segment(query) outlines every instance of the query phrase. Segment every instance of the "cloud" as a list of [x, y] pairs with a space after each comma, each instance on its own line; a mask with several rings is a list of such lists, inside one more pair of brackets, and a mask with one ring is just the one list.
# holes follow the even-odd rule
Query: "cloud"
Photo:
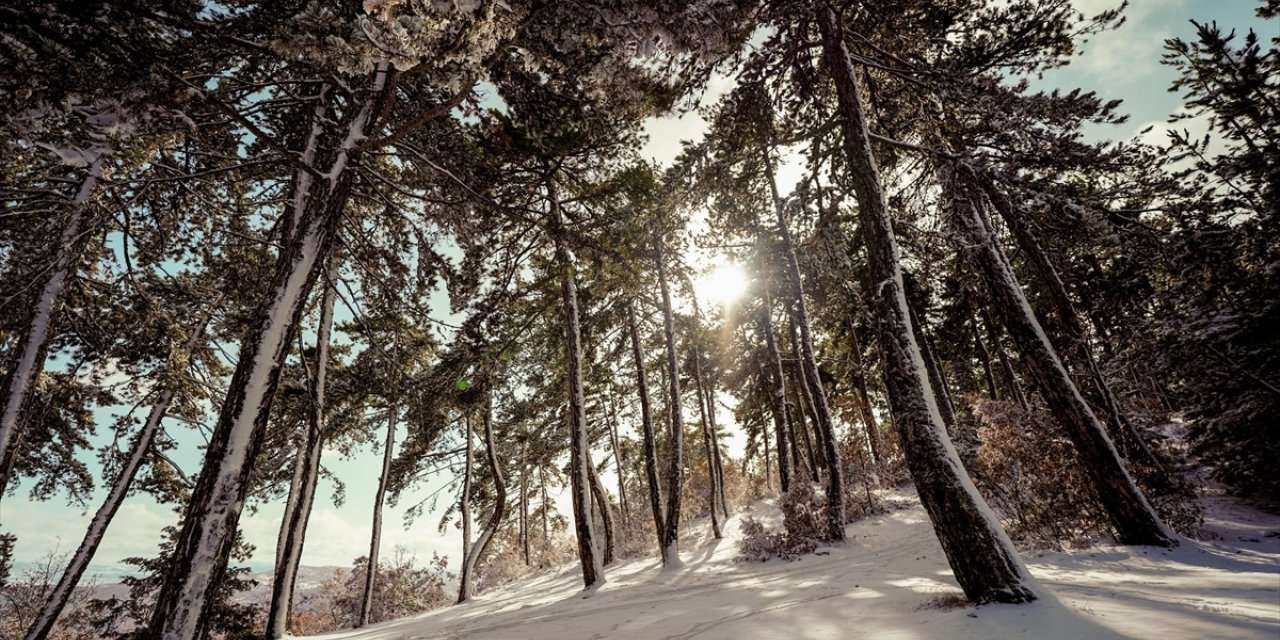
[[[1138, 0], [1125, 9], [1126, 22], [1119, 28], [1096, 35], [1083, 48], [1083, 53], [1075, 63], [1104, 81], [1119, 82], [1132, 80], [1147, 75], [1158, 66], [1165, 36], [1170, 32], [1170, 22], [1184, 13], [1185, 0]], [[1120, 5], [1117, 0], [1075, 0], [1075, 6], [1088, 17]]]

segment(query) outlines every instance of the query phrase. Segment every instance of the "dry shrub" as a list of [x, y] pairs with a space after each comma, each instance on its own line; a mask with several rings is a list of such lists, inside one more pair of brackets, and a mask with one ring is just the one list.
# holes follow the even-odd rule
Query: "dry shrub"
[[[456, 577], [445, 569], [447, 558], [435, 555], [426, 567], [417, 566], [416, 559], [402, 546], [396, 545], [391, 558], [379, 561], [376, 576], [370, 622], [376, 622], [400, 618], [438, 608], [453, 601], [444, 591], [445, 583]], [[296, 604], [290, 615], [295, 634], [308, 635], [353, 627], [358, 620], [362, 602], [365, 577], [366, 560], [362, 557], [354, 560], [352, 570], [338, 570], [320, 586], [319, 592]]]
[[[546, 568], [562, 564], [573, 559], [576, 552], [569, 539], [562, 535], [556, 536], [554, 530], [550, 540], [544, 540], [540, 530], [531, 529], [528, 563], [516, 528], [506, 527], [501, 529], [490, 545], [485, 555], [478, 562], [476, 580], [476, 593], [482, 593], [533, 574]], [[598, 532], [603, 536], [603, 529]]]
[[974, 398], [971, 403], [972, 411], [979, 422], [978, 433], [980, 443], [972, 472], [976, 484], [991, 505], [1003, 515], [1006, 530], [1013, 539], [1028, 545], [1061, 549], [1065, 545], [1080, 545], [1089, 538], [1108, 532], [1108, 524], [1073, 444], [1065, 437], [1051, 415], [1039, 404], [1026, 411], [1014, 402]]
[[871, 456], [867, 446], [866, 435], [860, 430], [848, 430], [839, 443], [839, 450], [843, 473], [844, 485], [844, 507], [846, 524], [861, 520], [867, 517], [885, 511], [872, 491], [883, 484], [883, 475]]
[[[32, 567], [17, 576], [11, 575], [0, 587], [0, 638], [21, 638], [38, 615], [48, 596], [60, 578], [69, 555], [50, 552]], [[97, 631], [92, 622], [87, 606], [95, 585], [95, 579], [83, 580], [80, 586], [74, 591], [62, 614], [48, 636], [49, 640], [90, 640], [98, 637]]]

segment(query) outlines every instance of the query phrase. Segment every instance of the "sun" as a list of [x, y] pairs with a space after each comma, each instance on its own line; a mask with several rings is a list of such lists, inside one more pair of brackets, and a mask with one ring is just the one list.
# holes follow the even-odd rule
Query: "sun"
[[730, 304], [739, 298], [746, 292], [748, 281], [746, 275], [739, 265], [729, 262], [725, 262], [714, 267], [699, 280], [695, 286], [697, 295], [701, 299], [724, 305]]

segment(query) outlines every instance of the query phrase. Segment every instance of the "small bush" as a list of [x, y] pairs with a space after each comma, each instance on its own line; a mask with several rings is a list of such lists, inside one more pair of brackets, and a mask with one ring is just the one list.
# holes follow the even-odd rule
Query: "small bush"
[[794, 560], [805, 554], [811, 553], [818, 547], [815, 539], [796, 536], [786, 532], [778, 533], [769, 532], [763, 523], [750, 515], [743, 519], [741, 526], [743, 535], [738, 544], [739, 550], [738, 561], [762, 562], [774, 558]]
[[814, 551], [820, 542], [826, 538], [827, 528], [827, 510], [825, 497], [808, 478], [802, 475], [792, 481], [786, 494], [780, 498], [779, 507], [782, 512], [784, 531], [777, 533], [767, 530], [763, 523], [752, 517], [745, 517], [741, 526], [743, 535], [739, 543], [739, 560], [750, 561], [764, 561], [774, 557], [792, 560]]

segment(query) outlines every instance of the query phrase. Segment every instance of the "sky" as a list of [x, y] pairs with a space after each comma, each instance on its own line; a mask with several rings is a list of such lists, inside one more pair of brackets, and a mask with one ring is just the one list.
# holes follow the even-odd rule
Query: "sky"
[[[1130, 139], [1150, 125], [1147, 140], [1162, 141], [1168, 117], [1180, 108], [1179, 97], [1166, 91], [1176, 74], [1159, 62], [1166, 37], [1192, 38], [1194, 31], [1188, 20], [1216, 21], [1226, 29], [1253, 29], [1266, 39], [1280, 35], [1280, 23], [1260, 21], [1254, 14], [1254, 0], [1133, 0], [1127, 11], [1128, 22], [1119, 29], [1099, 35], [1085, 45], [1072, 65], [1049, 73], [1033, 85], [1038, 89], [1079, 87], [1125, 101], [1121, 110], [1132, 115], [1127, 124], [1089, 131], [1097, 139]], [[347, 460], [329, 452], [323, 464], [346, 482], [346, 503], [338, 508], [329, 499], [334, 483], [322, 479], [313, 513], [302, 564], [312, 566], [348, 566], [367, 551], [382, 444], [380, 439]], [[0, 520], [5, 530], [17, 534], [16, 560], [21, 569], [52, 551], [73, 551], [105, 492], [100, 487], [89, 501], [88, 511], [60, 500], [40, 503], [27, 501], [25, 486], [15, 495], [4, 500]], [[161, 505], [141, 495], [130, 498], [118, 512], [90, 570], [99, 573], [101, 582], [111, 582], [128, 568], [120, 564], [125, 557], [155, 555], [162, 527], [176, 523], [177, 515], [171, 506]], [[460, 534], [452, 527], [443, 535], [437, 529], [437, 516], [426, 514], [408, 529], [401, 525], [404, 508], [440, 488], [446, 480], [441, 477], [402, 497], [399, 507], [385, 508], [382, 547], [386, 553], [401, 544], [425, 563], [435, 551], [449, 556], [453, 567], [461, 555]], [[683, 116], [651, 119], [644, 128], [650, 138], [642, 153], [661, 164], [667, 164], [680, 152], [682, 140], [697, 140], [705, 134], [706, 122], [695, 112]], [[282, 504], [268, 504], [240, 519], [246, 540], [257, 547], [249, 565], [258, 571], [271, 568]], [[792, 161], [779, 170], [779, 183], [787, 190], [799, 176], [799, 163]], [[718, 76], [711, 81], [704, 105], [731, 88], [731, 81]], [[1117, 5], [1114, 0], [1077, 0], [1077, 6], [1089, 13]], [[198, 470], [199, 453], [192, 451], [179, 460], [190, 474]], [[728, 445], [732, 454], [739, 455], [743, 446], [742, 437], [731, 438]], [[731, 416], [721, 407], [720, 423], [733, 429]], [[110, 419], [99, 419], [100, 429], [105, 432]], [[567, 513], [567, 496], [560, 500], [561, 511]], [[1193, 129], [1198, 124], [1190, 121], [1176, 126]], [[617, 483], [610, 477], [604, 478], [607, 487]]]

